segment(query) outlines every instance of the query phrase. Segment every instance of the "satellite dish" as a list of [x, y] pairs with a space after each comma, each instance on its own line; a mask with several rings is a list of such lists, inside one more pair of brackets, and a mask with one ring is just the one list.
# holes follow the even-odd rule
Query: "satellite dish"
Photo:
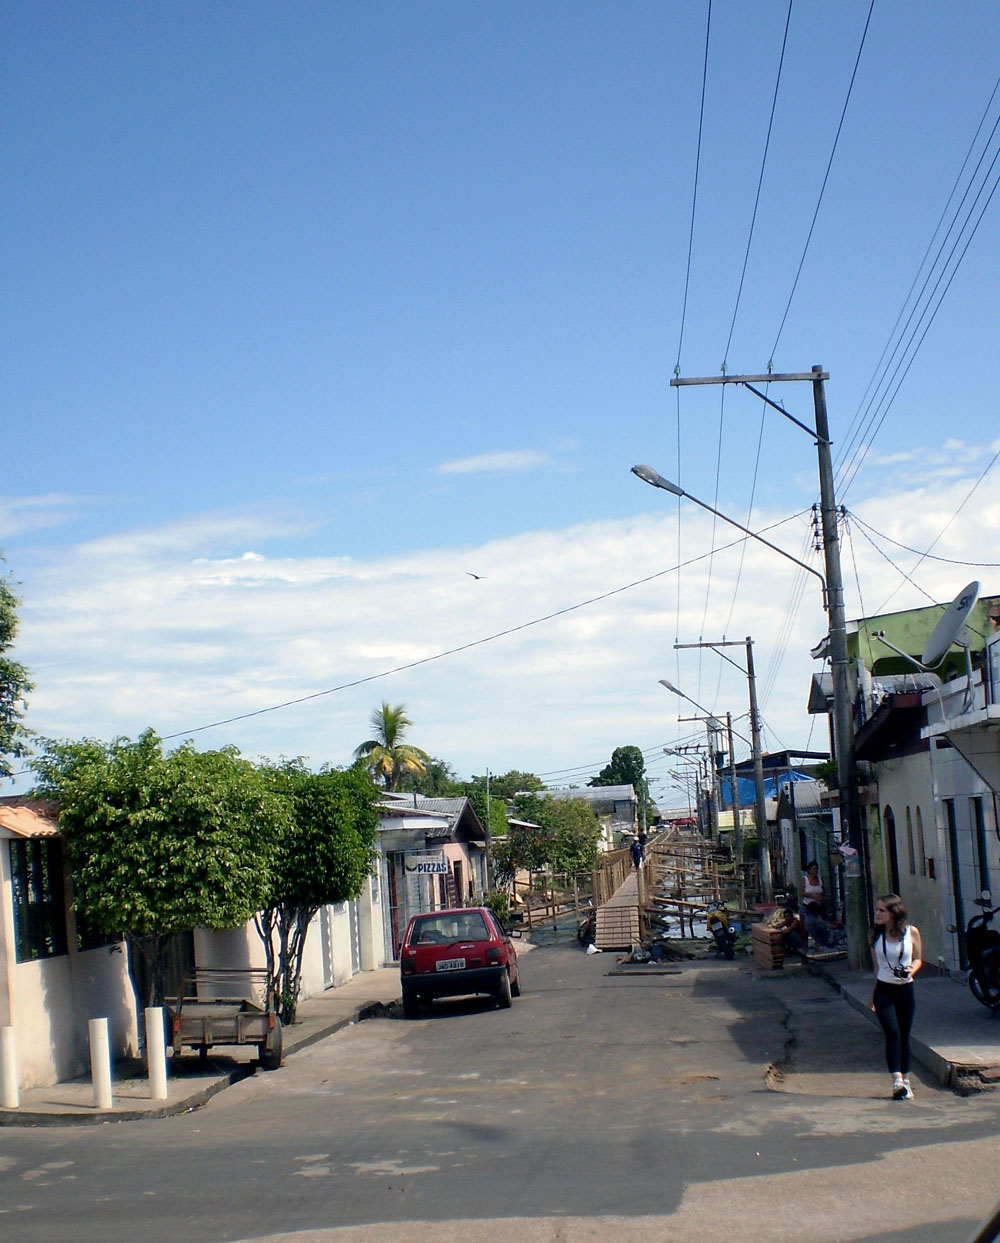
[[933, 666], [941, 662], [952, 644], [956, 643], [977, 600], [980, 587], [979, 581], [973, 581], [964, 588], [949, 605], [939, 620], [926, 644], [921, 660], [922, 666]]

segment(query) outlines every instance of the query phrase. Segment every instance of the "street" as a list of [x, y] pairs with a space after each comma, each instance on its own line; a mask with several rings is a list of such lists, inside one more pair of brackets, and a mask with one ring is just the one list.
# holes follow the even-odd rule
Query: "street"
[[761, 1240], [903, 1239], [961, 1243], [998, 1199], [1000, 1093], [960, 1098], [921, 1076], [916, 1102], [888, 1101], [877, 1033], [822, 983], [803, 975], [760, 980], [745, 963], [710, 962], [642, 977], [616, 975], [614, 954], [588, 956], [567, 945], [540, 948], [522, 958], [524, 994], [505, 1012], [480, 999], [443, 1002], [415, 1023], [389, 1017], [361, 1023], [290, 1057], [283, 1070], [246, 1079], [187, 1116], [112, 1125], [0, 1130], [0, 1232], [22, 1240], [137, 1238], [156, 1240], [427, 1240], [487, 1234], [493, 1240], [698, 1239], [705, 1243], [731, 1232]]

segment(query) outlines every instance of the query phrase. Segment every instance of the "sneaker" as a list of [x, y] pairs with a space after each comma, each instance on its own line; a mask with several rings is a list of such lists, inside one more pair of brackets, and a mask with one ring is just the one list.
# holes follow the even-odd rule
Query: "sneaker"
[[[902, 1100], [907, 1098], [908, 1089], [904, 1084], [900, 1084], [894, 1087], [892, 1094], [892, 1100]], [[909, 1094], [912, 1099], [912, 1092]]]
[[902, 1099], [913, 1100], [914, 1096], [909, 1079], [907, 1077], [903, 1082], [904, 1093]]

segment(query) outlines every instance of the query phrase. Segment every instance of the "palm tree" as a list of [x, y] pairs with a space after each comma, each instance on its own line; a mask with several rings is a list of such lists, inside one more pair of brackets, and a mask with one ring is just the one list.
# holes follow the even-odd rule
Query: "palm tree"
[[371, 718], [374, 737], [359, 745], [354, 752], [355, 759], [364, 759], [374, 780], [383, 782], [387, 790], [395, 790], [403, 773], [424, 774], [431, 759], [430, 755], [419, 748], [402, 742], [405, 731], [412, 723], [405, 713], [405, 708], [402, 704], [392, 707], [383, 700], [380, 708], [373, 711]]

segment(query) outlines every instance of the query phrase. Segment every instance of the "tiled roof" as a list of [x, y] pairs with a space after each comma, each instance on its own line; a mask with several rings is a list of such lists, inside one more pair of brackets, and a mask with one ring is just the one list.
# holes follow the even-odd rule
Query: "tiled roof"
[[0, 827], [22, 838], [50, 837], [58, 835], [57, 809], [54, 803], [17, 797], [6, 799], [0, 799]]

